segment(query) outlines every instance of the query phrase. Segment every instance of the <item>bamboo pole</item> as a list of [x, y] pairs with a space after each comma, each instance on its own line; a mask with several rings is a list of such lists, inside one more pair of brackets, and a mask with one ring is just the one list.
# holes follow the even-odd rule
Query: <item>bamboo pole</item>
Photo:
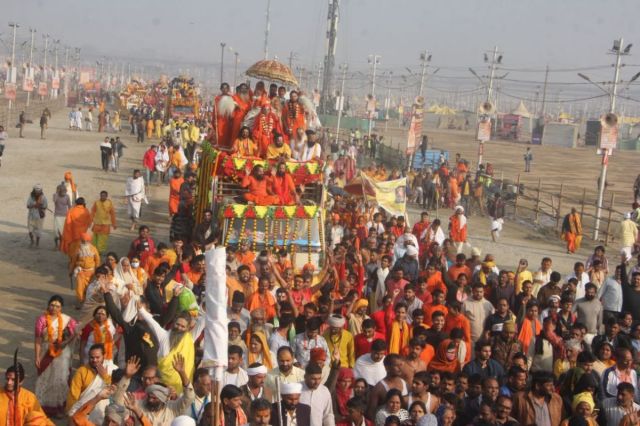
[[517, 176], [516, 189], [516, 191], [514, 203], [514, 217], [517, 218], [517, 213], [519, 196], [520, 182], [521, 175], [519, 173]]
[[609, 241], [610, 233], [610, 227], [611, 223], [612, 215], [615, 199], [615, 193], [611, 192], [611, 198], [609, 208], [605, 238], [604, 245], [607, 246]]
[[584, 210], [586, 198], [586, 188], [583, 188], [583, 192], [582, 196], [581, 203], [580, 217], [582, 218], [584, 215]]
[[561, 182], [560, 189], [558, 203], [558, 207], [556, 213], [556, 229], [558, 229], [560, 225], [561, 209], [562, 205], [563, 189], [563, 185]]
[[539, 178], [537, 189], [536, 201], [535, 214], [535, 223], [538, 223], [539, 221], [539, 213], [540, 199], [541, 183], [541, 179]]
[[212, 416], [211, 416], [213, 424], [212, 426], [218, 426], [220, 423], [220, 381], [215, 378], [215, 372], [213, 376], [214, 377], [212, 393], [212, 403], [211, 401]]

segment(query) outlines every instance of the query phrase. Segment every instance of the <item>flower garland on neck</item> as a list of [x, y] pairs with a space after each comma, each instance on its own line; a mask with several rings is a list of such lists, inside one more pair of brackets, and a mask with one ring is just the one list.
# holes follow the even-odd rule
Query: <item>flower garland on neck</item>
[[49, 344], [48, 351], [49, 356], [55, 358], [59, 356], [62, 352], [62, 348], [56, 349], [55, 344], [60, 345], [63, 339], [63, 333], [64, 327], [62, 314], [58, 312], [57, 319], [58, 322], [57, 327], [57, 336], [55, 342], [53, 336], [53, 320], [51, 315], [47, 311], [46, 316], [47, 335]]
[[105, 350], [105, 359], [111, 360], [113, 357], [113, 337], [109, 329], [108, 321], [105, 321], [104, 326], [104, 334], [102, 331], [101, 324], [94, 320], [92, 322], [93, 333], [94, 339], [94, 343], [103, 343]]

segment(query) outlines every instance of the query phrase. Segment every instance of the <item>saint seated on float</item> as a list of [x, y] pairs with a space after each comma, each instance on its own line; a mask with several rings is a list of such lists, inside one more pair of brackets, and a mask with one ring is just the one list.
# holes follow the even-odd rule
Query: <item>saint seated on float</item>
[[271, 176], [265, 176], [264, 168], [260, 165], [254, 166], [251, 174], [244, 177], [241, 186], [249, 191], [242, 195], [244, 200], [251, 204], [264, 206], [269, 205], [290, 205], [298, 203], [300, 201], [292, 178], [286, 169], [286, 164], [282, 162], [277, 164], [275, 174]]

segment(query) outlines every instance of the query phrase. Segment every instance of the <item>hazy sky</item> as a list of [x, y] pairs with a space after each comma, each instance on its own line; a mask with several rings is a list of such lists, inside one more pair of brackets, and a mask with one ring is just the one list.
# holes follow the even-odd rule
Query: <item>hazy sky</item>
[[[504, 53], [504, 65], [518, 67], [536, 65], [568, 66], [607, 63], [604, 53], [614, 38], [622, 35], [632, 43], [638, 36], [637, 19], [640, 14], [640, 2], [636, 0], [483, 0], [342, 0], [340, 30], [338, 45], [338, 62], [347, 60], [354, 66], [366, 67], [366, 55], [374, 52], [382, 55], [382, 67], [417, 64], [418, 51], [425, 48], [432, 52], [434, 65], [465, 66], [480, 63], [484, 51], [497, 44]], [[138, 53], [162, 59], [181, 58], [206, 62], [219, 60], [219, 42], [224, 41], [239, 52], [242, 64], [260, 59], [262, 53], [266, 0], [99, 0], [3, 0], [2, 14], [6, 21], [15, 20], [22, 24], [23, 37], [27, 37], [27, 27], [32, 26], [72, 45], [91, 46], [111, 55]], [[299, 62], [309, 65], [322, 59], [328, 0], [272, 0], [272, 26], [270, 51], [283, 59], [292, 51], [298, 52]], [[0, 29], [5, 40], [9, 28]]]
[[[511, 86], [512, 93], [525, 92], [532, 93], [544, 78], [544, 67], [547, 63], [554, 69], [606, 65], [584, 72], [597, 81], [611, 81], [613, 56], [605, 55], [614, 38], [624, 36], [625, 43], [637, 43], [632, 52], [640, 55], [640, 32], [636, 23], [640, 13], [640, 1], [635, 0], [342, 0], [337, 63], [348, 62], [352, 71], [359, 70], [367, 74], [367, 56], [372, 53], [382, 55], [379, 73], [394, 69], [396, 78], [408, 67], [415, 73], [419, 70], [418, 52], [426, 48], [433, 55], [432, 66], [442, 68], [430, 84], [467, 87], [479, 84], [467, 70], [470, 65], [481, 74], [487, 74], [482, 56], [497, 44], [503, 56], [502, 73], [509, 71], [511, 79], [534, 81], [530, 84], [504, 81], [504, 87]], [[190, 63], [219, 64], [221, 40], [240, 54], [240, 71], [262, 57], [266, 0], [98, 0], [3, 0], [2, 17], [22, 24], [18, 40], [27, 40], [29, 25], [38, 28], [38, 43], [42, 33], [48, 33], [69, 45], [82, 47], [84, 54], [90, 51], [113, 57], [134, 55], [148, 59], [183, 61], [188, 68]], [[311, 69], [323, 60], [328, 0], [271, 0], [271, 18], [270, 54], [286, 62], [291, 51], [296, 52], [295, 65]], [[551, 73], [551, 82], [584, 82], [572, 71]], [[628, 78], [639, 70], [640, 59], [624, 58], [629, 67], [623, 69], [622, 78]], [[588, 89], [588, 84], [563, 87], [564, 94]], [[9, 27], [0, 28], [0, 38], [7, 43]], [[227, 49], [227, 64], [231, 63], [232, 53]], [[530, 73], [522, 71], [531, 67], [538, 71]]]

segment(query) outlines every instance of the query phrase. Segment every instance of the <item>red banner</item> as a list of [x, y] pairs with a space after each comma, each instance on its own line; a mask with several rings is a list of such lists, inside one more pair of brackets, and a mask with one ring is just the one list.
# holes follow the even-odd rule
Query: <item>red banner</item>
[[38, 94], [41, 96], [46, 96], [48, 93], [48, 86], [46, 82], [40, 82], [38, 88]]
[[12, 83], [6, 83], [5, 86], [5, 99], [12, 100], [13, 102], [16, 98], [16, 94], [17, 90], [16, 84]]
[[59, 89], [60, 87], [60, 78], [58, 77], [54, 77], [52, 80], [52, 89]]
[[406, 152], [409, 155], [413, 154], [418, 144], [417, 140], [421, 137], [423, 117], [424, 117], [424, 101], [422, 97], [417, 97], [412, 107], [412, 115], [410, 127], [408, 132], [408, 136]]

